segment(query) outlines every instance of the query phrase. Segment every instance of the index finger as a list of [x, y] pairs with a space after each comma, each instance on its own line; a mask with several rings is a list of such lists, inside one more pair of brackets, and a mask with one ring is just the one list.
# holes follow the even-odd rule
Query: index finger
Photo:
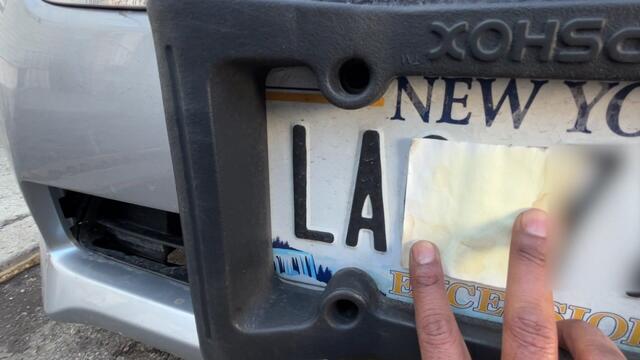
[[423, 359], [470, 359], [469, 354], [449, 304], [445, 289], [443, 272], [438, 250], [433, 244], [426, 241], [419, 241], [412, 248], [410, 262], [411, 282], [415, 308], [415, 314], [419, 345]]
[[557, 331], [555, 322], [550, 274], [551, 270], [550, 262], [552, 246], [549, 234], [549, 219], [544, 211], [532, 209], [521, 214], [515, 221], [512, 233], [505, 303], [502, 349], [502, 359], [558, 359], [558, 348]]

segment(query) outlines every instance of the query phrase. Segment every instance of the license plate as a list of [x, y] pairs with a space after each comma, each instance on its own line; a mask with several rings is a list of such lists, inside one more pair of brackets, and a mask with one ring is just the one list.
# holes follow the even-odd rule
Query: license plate
[[[640, 137], [640, 91], [638, 82], [597, 82], [523, 79], [400, 77], [393, 81], [384, 96], [370, 106], [357, 110], [343, 110], [329, 104], [316, 87], [314, 75], [303, 68], [272, 70], [267, 82], [267, 103], [270, 195], [274, 268], [281, 280], [316, 289], [323, 289], [336, 271], [346, 267], [356, 267], [365, 271], [374, 279], [381, 293], [390, 298], [411, 303], [408, 269], [401, 267], [403, 213], [410, 139], [427, 137], [479, 143], [537, 146], [560, 144], [638, 144]], [[637, 309], [638, 300], [621, 291], [603, 290], [608, 279], [621, 277], [620, 269], [634, 262], [638, 246], [640, 193], [634, 184], [627, 184], [616, 191], [625, 202], [611, 218], [611, 226], [603, 231], [590, 233], [587, 246], [571, 249], [568, 253], [561, 284], [557, 285], [555, 306], [558, 319], [583, 319], [600, 328], [623, 348], [640, 352], [640, 313]], [[450, 303], [457, 313], [500, 323], [505, 290], [449, 278], [446, 282]]]

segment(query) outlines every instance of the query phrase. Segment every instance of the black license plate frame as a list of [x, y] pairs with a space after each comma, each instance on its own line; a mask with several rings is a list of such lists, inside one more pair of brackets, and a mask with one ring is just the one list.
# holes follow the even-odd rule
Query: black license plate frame
[[[475, 76], [588, 80], [640, 80], [640, 53], [621, 44], [638, 37], [640, 3], [632, 1], [459, 1], [452, 3], [407, 1], [351, 3], [310, 0], [182, 0], [151, 0], [148, 9], [154, 36], [186, 250], [191, 289], [201, 350], [205, 359], [242, 358], [419, 358], [412, 306], [383, 297], [365, 272], [349, 268], [336, 273], [323, 293], [280, 282], [273, 273], [269, 205], [265, 80], [270, 68], [306, 65], [316, 74], [321, 93], [338, 107], [352, 109], [368, 105], [378, 99], [397, 75]], [[457, 318], [472, 354], [497, 358], [500, 347], [500, 328], [490, 322], [461, 317]], [[353, 58], [365, 63], [370, 75], [366, 86], [356, 91], [345, 86], [340, 77], [341, 66]], [[354, 321], [342, 322], [334, 310], [336, 301], [345, 299], [356, 304], [360, 310]], [[501, 41], [484, 43], [482, 36], [488, 31], [499, 33]]]

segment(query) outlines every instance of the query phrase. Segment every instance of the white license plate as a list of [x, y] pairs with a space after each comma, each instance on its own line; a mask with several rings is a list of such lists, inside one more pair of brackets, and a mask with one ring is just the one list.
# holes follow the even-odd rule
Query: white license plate
[[[313, 74], [304, 69], [273, 70], [267, 82], [267, 107], [272, 231], [274, 252], [274, 269], [283, 280], [322, 290], [333, 274], [345, 266], [364, 269], [376, 282], [381, 292], [390, 298], [411, 302], [408, 269], [401, 267], [403, 213], [409, 149], [412, 138], [429, 136], [468, 142], [544, 146], [562, 143], [600, 144], [640, 143], [640, 83], [624, 83], [498, 79], [401, 77], [391, 83], [383, 98], [372, 105], [358, 110], [342, 110], [328, 103], [316, 88]], [[590, 245], [570, 250], [563, 272], [563, 278], [555, 293], [557, 318], [585, 320], [599, 327], [621, 346], [633, 351], [640, 351], [640, 300], [627, 296], [624, 291], [607, 289], [607, 279], [622, 276], [619, 269], [628, 270], [640, 257], [639, 187], [632, 184], [619, 190], [624, 202], [617, 214], [611, 214], [611, 226], [600, 233], [592, 231]], [[504, 290], [448, 278], [447, 284], [450, 303], [456, 312], [496, 322], [501, 322]]]

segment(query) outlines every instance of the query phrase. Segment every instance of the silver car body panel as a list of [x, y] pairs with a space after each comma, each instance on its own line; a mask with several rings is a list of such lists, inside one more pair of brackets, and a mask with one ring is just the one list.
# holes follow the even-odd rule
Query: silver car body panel
[[159, 79], [149, 22], [145, 12], [83, 9], [52, 5], [39, 0], [5, 0], [6, 4], [0, 16], [0, 77], [2, 105], [0, 119], [5, 124], [16, 172], [20, 180], [49, 185], [165, 210], [177, 212], [177, 200], [161, 97]]
[[42, 234], [44, 306], [47, 313], [56, 320], [89, 323], [113, 330], [189, 359], [201, 358], [188, 286], [117, 262], [89, 252], [75, 245], [56, 206], [56, 194], [50, 187], [62, 188], [169, 211], [177, 212], [177, 200], [162, 105], [158, 73], [149, 23], [145, 12], [70, 8], [49, 4], [40, 0], [0, 0], [0, 145], [8, 145], [17, 176], [29, 206]]

